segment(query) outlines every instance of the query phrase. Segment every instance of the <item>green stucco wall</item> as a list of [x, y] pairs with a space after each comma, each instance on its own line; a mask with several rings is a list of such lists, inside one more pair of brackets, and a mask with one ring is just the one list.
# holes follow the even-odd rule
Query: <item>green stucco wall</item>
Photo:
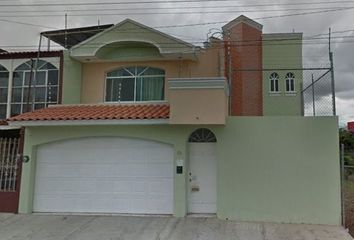
[[154, 45], [138, 42], [124, 43], [126, 44], [119, 43], [115, 43], [109, 44], [99, 49], [96, 53], [96, 57], [100, 59], [122, 61], [128, 61], [131, 59], [137, 59], [135, 58], [144, 59], [152, 59], [150, 58], [157, 59], [161, 57], [158, 47], [157, 49]]
[[[263, 69], [273, 69], [270, 71], [263, 71], [263, 114], [266, 116], [298, 116], [302, 115], [301, 86], [303, 79], [303, 72], [300, 70], [289, 70], [292, 69], [302, 69], [302, 35], [298, 33], [290, 34], [267, 34], [263, 35]], [[295, 74], [295, 94], [286, 94], [285, 89], [285, 77], [288, 72], [291, 72]], [[279, 94], [274, 94], [270, 93], [270, 89], [269, 76], [274, 72], [279, 73]], [[290, 69], [283, 72], [277, 69]]]
[[266, 117], [262, 118], [228, 118], [227, 127], [217, 134], [219, 142], [218, 147], [219, 173], [218, 216], [223, 219], [234, 219], [248, 221], [269, 221], [299, 223], [334, 224], [339, 226], [341, 217], [340, 206], [340, 189], [338, 131], [337, 119], [333, 117], [315, 118], [291, 117]]
[[[100, 33], [79, 45], [72, 48], [71, 53], [73, 57], [93, 56], [107, 58], [107, 54], [102, 55], [98, 52], [103, 47], [110, 45], [110, 49], [113, 50], [117, 47], [113, 45], [116, 43], [124, 44], [131, 42], [142, 43], [149, 43], [149, 50], [153, 46], [159, 49], [159, 53], [182, 53], [195, 51], [194, 50], [193, 46], [176, 39], [163, 33], [131, 20], [126, 20]], [[141, 58], [156, 57], [156, 52], [146, 51], [143, 55], [140, 52], [137, 57]], [[114, 56], [109, 56], [108, 58], [117, 57], [119, 58], [117, 59], [128, 60], [118, 54], [114, 54]], [[144, 49], [144, 45], [140, 45], [140, 49]], [[135, 56], [130, 54], [128, 59]], [[151, 56], [146, 54], [152, 54]]]
[[[288, 222], [293, 223], [340, 224], [340, 185], [337, 119], [333, 117], [317, 117], [313, 118], [291, 117], [228, 117], [226, 126], [203, 126], [212, 130], [217, 135], [218, 186], [218, 217], [222, 219], [254, 221]], [[188, 166], [188, 135], [201, 126], [150, 125], [152, 126], [92, 126], [70, 127], [31, 127], [26, 129], [25, 140], [25, 154], [31, 155], [31, 162], [23, 164], [19, 213], [28, 213], [32, 212], [35, 169], [35, 152], [38, 145], [66, 139], [95, 136], [109, 136], [143, 138], [173, 144], [176, 160], [178, 151], [182, 152], [181, 157], [186, 160], [185, 166]], [[188, 170], [186, 168], [183, 175], [175, 175], [175, 200], [174, 215], [178, 217], [185, 216], [187, 207], [187, 183], [186, 179]]]
[[62, 103], [65, 104], [78, 104], [80, 103], [81, 95], [81, 77], [82, 69], [81, 63], [71, 58], [68, 51], [64, 51], [64, 58], [63, 79], [63, 88]]

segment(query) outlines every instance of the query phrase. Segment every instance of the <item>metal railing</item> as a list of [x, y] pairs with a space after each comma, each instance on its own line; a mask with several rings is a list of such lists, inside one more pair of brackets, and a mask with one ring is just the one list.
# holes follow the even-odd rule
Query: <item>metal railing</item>
[[16, 191], [17, 178], [18, 172], [18, 165], [17, 156], [19, 152], [19, 138], [0, 138], [0, 192], [7, 192]]

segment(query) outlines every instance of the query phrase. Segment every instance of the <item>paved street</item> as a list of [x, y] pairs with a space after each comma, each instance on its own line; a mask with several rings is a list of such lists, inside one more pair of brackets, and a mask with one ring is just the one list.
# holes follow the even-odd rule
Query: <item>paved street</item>
[[334, 226], [304, 225], [284, 224], [262, 223], [252, 223], [228, 221], [224, 221], [213, 218], [194, 218], [152, 217], [116, 216], [77, 216], [69, 215], [65, 216], [53, 215], [24, 215], [0, 214], [0, 240], [7, 240], [100, 240], [148, 240], [152, 239], [157, 240], [204, 240], [274, 240], [350, 240], [352, 239], [343, 228]]

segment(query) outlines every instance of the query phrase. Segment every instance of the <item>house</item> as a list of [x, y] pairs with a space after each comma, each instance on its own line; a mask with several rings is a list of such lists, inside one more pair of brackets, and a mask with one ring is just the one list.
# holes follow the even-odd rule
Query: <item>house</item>
[[[63, 51], [63, 64], [58, 96], [58, 104], [7, 118], [10, 127], [25, 127], [20, 183], [18, 213], [42, 212], [142, 214], [171, 214], [177, 217], [183, 217], [189, 214], [216, 214], [219, 218], [233, 220], [328, 224], [340, 225], [341, 217], [338, 136], [336, 117], [303, 117], [301, 100], [302, 66], [302, 33], [262, 34], [262, 25], [241, 15], [223, 27], [223, 39], [211, 38], [206, 48], [201, 48], [129, 19], [85, 37], [80, 29], [66, 31], [70, 32], [64, 39], [62, 30], [42, 34], [70, 49]], [[287, 55], [292, 55], [292, 61], [285, 61]], [[279, 39], [289, 45], [278, 45]], [[70, 34], [78, 34], [72, 40]]]
[[15, 157], [20, 148], [21, 128], [17, 127], [9, 126], [5, 119], [27, 112], [37, 109], [60, 103], [61, 101], [61, 92], [58, 86], [61, 86], [62, 66], [63, 55], [62, 51], [20, 52], [8, 52], [4, 51], [0, 53], [0, 148], [2, 153], [0, 163], [0, 211], [15, 212], [18, 208], [18, 191], [14, 191], [20, 175], [16, 176], [19, 167]]

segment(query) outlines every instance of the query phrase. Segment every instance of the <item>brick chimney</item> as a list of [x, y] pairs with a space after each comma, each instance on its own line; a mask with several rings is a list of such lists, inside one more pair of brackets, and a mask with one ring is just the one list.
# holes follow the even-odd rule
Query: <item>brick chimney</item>
[[[223, 36], [225, 47], [225, 76], [230, 82], [230, 116], [259, 116], [263, 115], [263, 99], [262, 95], [263, 91], [262, 82], [262, 71], [240, 71], [243, 70], [262, 70], [262, 25], [242, 15], [222, 27], [224, 36]], [[231, 57], [231, 70], [229, 67], [230, 59]]]

